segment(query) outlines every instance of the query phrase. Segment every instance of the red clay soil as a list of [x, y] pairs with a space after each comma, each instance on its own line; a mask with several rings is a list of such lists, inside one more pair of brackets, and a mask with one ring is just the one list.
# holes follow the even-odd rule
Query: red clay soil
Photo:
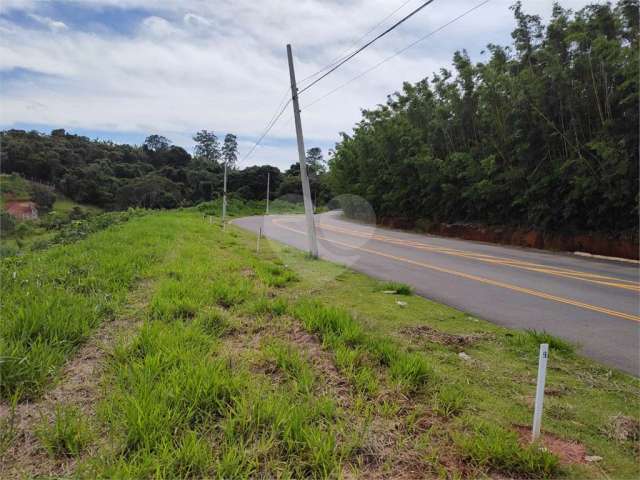
[[[567, 441], [548, 433], [542, 433], [540, 439], [543, 446], [552, 453], [558, 456], [561, 463], [566, 464], [585, 464], [586, 448], [582, 445], [576, 442]], [[514, 427], [518, 434], [520, 442], [523, 446], [531, 443], [531, 427], [527, 426], [517, 425]]]
[[[512, 245], [556, 251], [583, 252], [592, 254], [638, 260], [640, 255], [640, 250], [638, 234], [634, 233], [615, 235], [609, 235], [601, 233], [588, 233], [572, 235], [545, 232], [534, 229], [527, 229], [503, 226], [488, 226], [476, 224], [447, 224], [443, 223], [430, 225], [425, 231], [430, 234], [492, 243]], [[382, 217], [379, 224], [393, 228], [408, 229], [415, 228], [415, 223], [407, 219]]]
[[14, 217], [20, 219], [34, 219], [38, 217], [37, 208], [36, 203], [29, 201], [6, 201], [5, 204], [5, 210]]

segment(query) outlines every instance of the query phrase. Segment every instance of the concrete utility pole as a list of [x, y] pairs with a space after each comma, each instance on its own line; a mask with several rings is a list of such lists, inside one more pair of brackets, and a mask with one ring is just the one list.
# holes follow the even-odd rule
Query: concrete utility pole
[[311, 199], [310, 189], [306, 166], [305, 151], [298, 98], [298, 90], [296, 84], [291, 45], [286, 44], [291, 84], [292, 98], [295, 122], [300, 168], [300, 172], [303, 194], [307, 230], [309, 254], [316, 259], [318, 255], [318, 251], [314, 219], [313, 205]]
[[223, 189], [223, 193], [222, 216], [222, 222], [224, 228], [224, 223], [226, 219], [227, 199], [227, 162], [225, 159], [224, 164], [224, 170]]
[[266, 206], [266, 215], [269, 215], [269, 207], [270, 187], [270, 172], [268, 172], [267, 181], [267, 187]]

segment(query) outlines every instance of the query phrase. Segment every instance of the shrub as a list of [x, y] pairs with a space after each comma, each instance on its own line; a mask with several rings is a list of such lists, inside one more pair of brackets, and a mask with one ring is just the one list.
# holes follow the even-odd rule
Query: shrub
[[18, 248], [12, 245], [4, 244], [0, 244], [0, 258], [10, 257], [15, 255], [19, 252]]
[[31, 196], [32, 200], [37, 204], [38, 209], [45, 212], [50, 211], [56, 199], [55, 193], [52, 188], [41, 184], [36, 183], [32, 183], [31, 188]]
[[14, 217], [10, 214], [4, 210], [0, 210], [0, 234], [5, 235], [13, 232], [16, 226], [16, 221]]

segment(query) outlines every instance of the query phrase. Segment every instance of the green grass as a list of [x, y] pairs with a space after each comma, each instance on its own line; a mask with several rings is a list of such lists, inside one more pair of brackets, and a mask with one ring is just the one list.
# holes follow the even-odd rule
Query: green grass
[[[247, 201], [230, 195], [227, 204], [227, 214], [231, 217], [237, 217], [259, 215], [264, 215], [266, 212], [266, 201]], [[283, 199], [277, 199], [270, 202], [269, 207], [270, 214], [295, 214], [304, 213], [304, 207], [302, 203], [296, 203], [287, 201]], [[222, 199], [218, 198], [214, 201], [200, 203], [196, 209], [204, 215], [209, 215], [220, 218], [222, 214]]]
[[395, 282], [382, 282], [376, 286], [376, 290], [379, 291], [393, 293], [406, 296], [412, 295], [413, 289], [408, 285], [403, 283]]
[[28, 201], [31, 197], [31, 191], [30, 182], [18, 175], [14, 174], [0, 174], [0, 198], [10, 197], [14, 200], [19, 201]]
[[95, 215], [101, 213], [102, 209], [93, 205], [79, 204], [57, 192], [56, 193], [56, 200], [53, 205], [52, 212], [62, 215], [68, 215], [75, 207], [80, 208], [90, 215]]
[[518, 332], [510, 337], [510, 342], [513, 347], [519, 351], [525, 353], [538, 355], [540, 345], [544, 343], [548, 344], [551, 351], [562, 355], [569, 356], [575, 354], [575, 346], [570, 343], [543, 331], [528, 330], [523, 332]]
[[[145, 215], [88, 235], [87, 239], [2, 261], [2, 306], [0, 375], [4, 400], [36, 398], [54, 382], [60, 367], [102, 322], [126, 309], [130, 291], [144, 281], [147, 299], [134, 315], [143, 325], [120, 339], [110, 352], [100, 381], [102, 393], [90, 425], [71, 409], [52, 413], [37, 431], [40, 444], [58, 458], [78, 456], [74, 477], [89, 478], [315, 478], [415, 476], [417, 470], [428, 477], [599, 478], [634, 478], [639, 474], [634, 439], [616, 439], [611, 432], [611, 418], [622, 415], [638, 422], [639, 380], [582, 358], [574, 346], [543, 332], [513, 332], [416, 296], [401, 310], [379, 281], [324, 261], [309, 260], [305, 254], [266, 240], [259, 255], [255, 253], [255, 237], [236, 228], [204, 220], [199, 209]], [[604, 457], [598, 465], [570, 466], [560, 464], [556, 455], [519, 440], [516, 426], [531, 424], [539, 342], [550, 344], [550, 354], [543, 431], [584, 445], [588, 454]], [[450, 335], [484, 334], [464, 348], [472, 361], [461, 360], [457, 347], [437, 344], [403, 332], [422, 325]], [[4, 444], [17, 440], [8, 428]]]
[[[168, 253], [176, 232], [171, 226], [171, 218], [151, 215], [96, 234], [84, 242], [3, 261], [0, 270], [2, 287], [0, 298], [3, 310], [0, 328], [0, 397], [8, 398], [18, 391], [25, 399], [38, 396], [64, 362], [104, 319], [112, 315], [125, 300], [128, 290]], [[139, 235], [140, 229], [144, 229], [151, 237]]]
[[557, 477], [560, 473], [558, 458], [536, 444], [525, 447], [521, 446], [515, 433], [507, 430], [498, 425], [483, 421], [473, 420], [468, 427], [471, 432], [455, 435], [455, 441], [463, 456], [475, 466], [501, 472], [519, 478], [535, 477], [542, 478]]
[[93, 434], [89, 425], [83, 415], [81, 411], [76, 408], [58, 405], [55, 410], [53, 418], [51, 422], [46, 418], [42, 418], [36, 429], [36, 435], [49, 454], [53, 457], [78, 456], [86, 449], [92, 440]]
[[[211, 256], [211, 248], [217, 245], [224, 233], [204, 222], [193, 223], [200, 231], [212, 233], [214, 238], [201, 237], [193, 231], [183, 230], [183, 239], [200, 240], [179, 243], [176, 258], [162, 267], [149, 305], [146, 323], [133, 342], [122, 342], [115, 351], [106, 380], [110, 393], [100, 406], [100, 417], [107, 430], [114, 433], [117, 447], [86, 462], [82, 468], [85, 475], [106, 477], [221, 478], [254, 476], [315, 477], [334, 476], [348, 450], [338, 442], [341, 426], [336, 407], [331, 400], [314, 391], [316, 375], [301, 351], [275, 338], [261, 349], [263, 357], [285, 376], [285, 384], [276, 384], [267, 376], [254, 374], [238, 355], [225, 349], [225, 339], [237, 330], [238, 315], [282, 312], [286, 305], [279, 301], [270, 301], [266, 294], [270, 284], [258, 275], [247, 276], [242, 284], [238, 275], [251, 269], [268, 271], [272, 262], [247, 257], [245, 248], [237, 247], [235, 252], [223, 250]], [[221, 306], [221, 292], [226, 280], [233, 286]], [[250, 298], [261, 300], [249, 307], [245, 304]]]
[[308, 363], [298, 351], [290, 345], [282, 342], [274, 342], [267, 346], [266, 351], [267, 358], [275, 364], [277, 368], [284, 372], [291, 381], [295, 382], [297, 388], [308, 395], [311, 391], [315, 381], [315, 375]]

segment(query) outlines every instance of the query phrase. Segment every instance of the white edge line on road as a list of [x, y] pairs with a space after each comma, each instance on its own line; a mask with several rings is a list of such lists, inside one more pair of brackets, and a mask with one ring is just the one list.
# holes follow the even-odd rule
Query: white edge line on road
[[640, 265], [640, 261], [636, 260], [623, 258], [619, 257], [614, 257], [601, 255], [593, 254], [586, 252], [576, 251], [572, 253], [577, 256], [581, 256], [586, 257], [600, 259], [629, 263], [633, 264]]

